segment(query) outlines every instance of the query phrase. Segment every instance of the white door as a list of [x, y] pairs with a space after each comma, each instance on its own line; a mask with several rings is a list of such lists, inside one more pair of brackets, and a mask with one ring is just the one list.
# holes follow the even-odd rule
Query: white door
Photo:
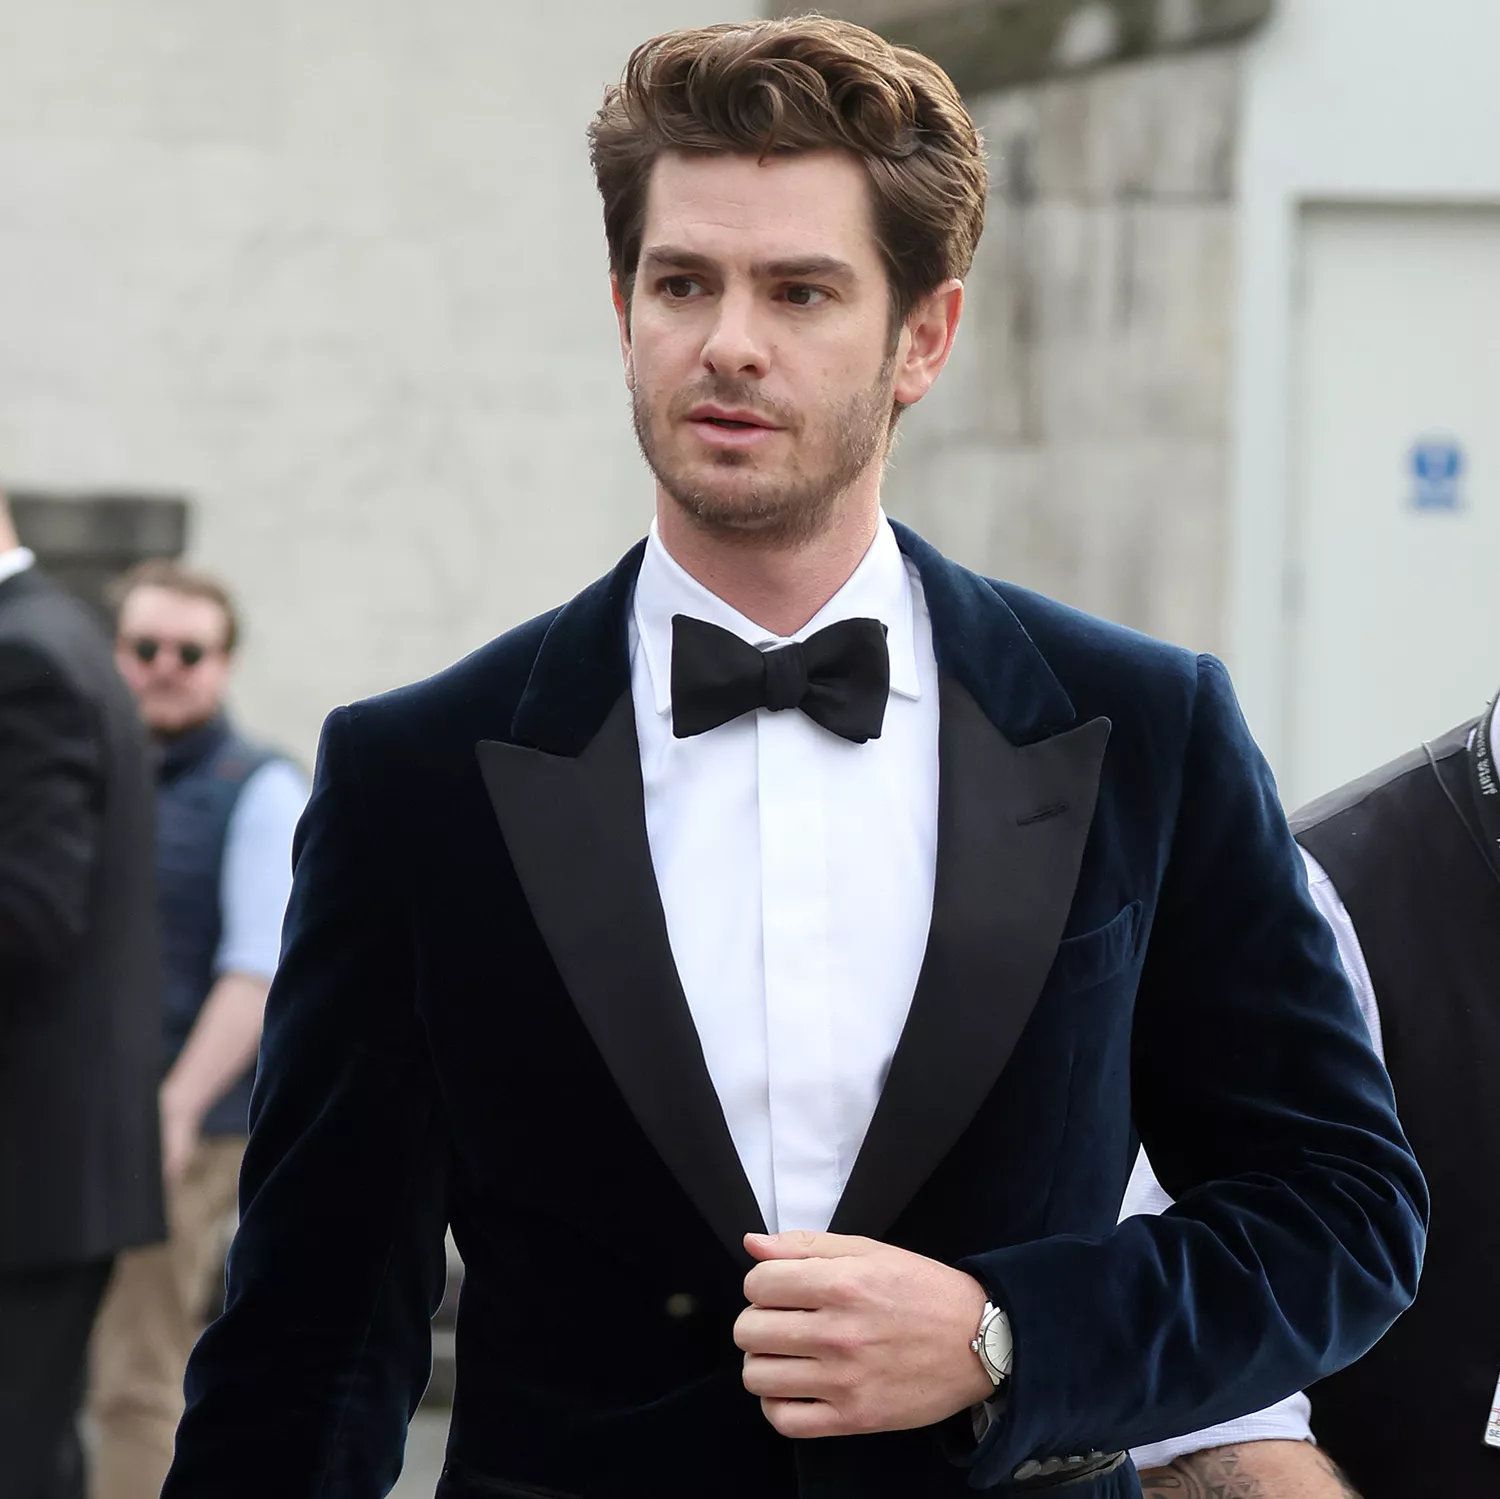
[[1292, 808], [1394, 758], [1479, 712], [1500, 686], [1500, 209], [1316, 207], [1303, 213], [1291, 542], [1290, 717], [1292, 754], [1281, 791]]

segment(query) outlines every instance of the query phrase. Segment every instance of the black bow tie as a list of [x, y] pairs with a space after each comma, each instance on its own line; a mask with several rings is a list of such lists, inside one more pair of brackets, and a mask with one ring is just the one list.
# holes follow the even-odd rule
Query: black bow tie
[[674, 737], [693, 737], [761, 707], [774, 711], [798, 708], [821, 727], [859, 744], [880, 736], [889, 689], [889, 663], [885, 625], [874, 619], [850, 619], [825, 627], [803, 641], [762, 651], [718, 626], [683, 615], [673, 616], [671, 684]]

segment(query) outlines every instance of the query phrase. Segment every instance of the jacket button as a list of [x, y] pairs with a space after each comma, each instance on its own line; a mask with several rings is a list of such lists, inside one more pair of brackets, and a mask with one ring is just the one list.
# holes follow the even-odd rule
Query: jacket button
[[699, 1304], [695, 1296], [685, 1291], [671, 1294], [667, 1299], [664, 1308], [667, 1315], [674, 1320], [683, 1320], [692, 1316], [697, 1312]]

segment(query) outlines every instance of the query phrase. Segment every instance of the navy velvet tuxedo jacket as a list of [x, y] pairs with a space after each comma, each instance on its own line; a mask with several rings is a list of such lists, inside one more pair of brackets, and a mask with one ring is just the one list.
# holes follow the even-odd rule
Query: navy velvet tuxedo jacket
[[[832, 1225], [965, 1267], [1010, 1311], [1016, 1369], [1007, 1410], [976, 1447], [964, 1417], [940, 1429], [795, 1443], [776, 1435], [742, 1385], [731, 1325], [744, 1306], [742, 1233], [762, 1226], [706, 1070], [672, 959], [647, 843], [629, 680], [627, 615], [641, 548], [561, 610], [520, 627], [432, 680], [332, 714], [298, 843], [282, 965], [271, 992], [225, 1312], [195, 1350], [168, 1499], [375, 1499], [395, 1481], [408, 1418], [425, 1383], [448, 1223], [466, 1262], [445, 1499], [506, 1495], [622, 1499], [926, 1499], [1007, 1485], [1024, 1459], [1144, 1443], [1262, 1407], [1359, 1356], [1413, 1297], [1423, 1244], [1426, 1192], [1260, 756], [1220, 666], [963, 570], [898, 526], [927, 594], [941, 681], [939, 842], [930, 945], [889, 1079]], [[1166, 1215], [1114, 1224], [1139, 1135], [1177, 1206]], [[1129, 1465], [1073, 1488], [1079, 1499], [1139, 1493]]]

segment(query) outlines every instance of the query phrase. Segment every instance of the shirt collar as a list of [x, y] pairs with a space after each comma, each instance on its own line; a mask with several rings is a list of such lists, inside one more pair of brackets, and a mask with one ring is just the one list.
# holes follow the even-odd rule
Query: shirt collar
[[179, 734], [157, 740], [159, 778], [164, 781], [174, 780], [185, 771], [204, 761], [230, 739], [232, 732], [226, 716], [220, 712], [207, 722]]
[[34, 566], [35, 557], [32, 551], [25, 547], [17, 547], [0, 553], [0, 583]]
[[850, 578], [810, 621], [791, 636], [781, 637], [757, 625], [694, 579], [668, 554], [653, 520], [635, 587], [633, 618], [651, 679], [655, 710], [663, 716], [671, 711], [670, 670], [673, 615], [684, 614], [717, 625], [760, 649], [803, 639], [828, 625], [850, 618], [874, 618], [886, 625], [890, 665], [890, 691], [913, 701], [921, 697], [915, 650], [911, 577], [883, 510], [874, 540]]

